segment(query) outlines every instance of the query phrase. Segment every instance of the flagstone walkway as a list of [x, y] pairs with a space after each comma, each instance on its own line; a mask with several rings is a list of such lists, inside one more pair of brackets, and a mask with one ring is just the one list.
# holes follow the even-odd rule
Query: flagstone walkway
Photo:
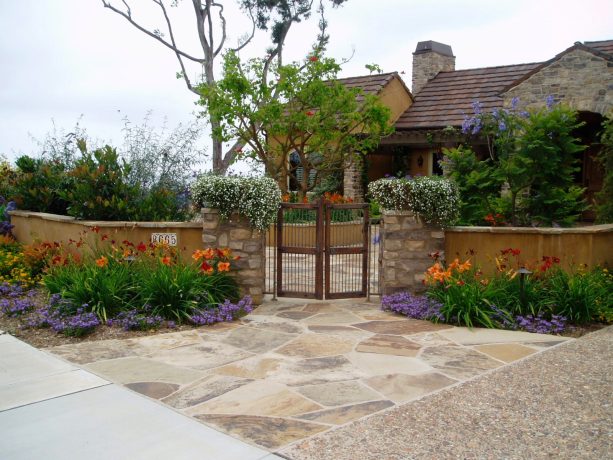
[[132, 339], [91, 342], [55, 347], [48, 350], [101, 376], [157, 400], [222, 431], [261, 447], [275, 451], [314, 435], [405, 403], [478, 376], [567, 340], [561, 337], [506, 331], [458, 328], [410, 319], [380, 310], [378, 304], [356, 300], [317, 302], [283, 300], [265, 303], [241, 321], [182, 332], [155, 335]]

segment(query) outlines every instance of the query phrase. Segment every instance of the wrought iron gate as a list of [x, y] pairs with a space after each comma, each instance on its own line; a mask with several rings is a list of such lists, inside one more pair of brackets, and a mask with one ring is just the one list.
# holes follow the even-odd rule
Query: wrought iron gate
[[283, 203], [279, 211], [276, 229], [276, 294], [281, 297], [299, 297], [321, 299], [333, 299], [366, 296], [369, 280], [369, 217], [367, 204], [332, 204], [320, 202], [312, 204]]

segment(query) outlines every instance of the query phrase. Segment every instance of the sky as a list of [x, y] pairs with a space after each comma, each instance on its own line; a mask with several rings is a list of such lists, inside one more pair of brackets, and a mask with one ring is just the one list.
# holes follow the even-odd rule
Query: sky
[[[54, 126], [69, 133], [78, 121], [90, 137], [115, 145], [121, 145], [124, 117], [138, 124], [151, 111], [151, 123], [159, 130], [165, 120], [169, 128], [195, 119], [195, 98], [176, 77], [179, 67], [172, 52], [137, 30], [123, 19], [103, 6], [100, 0], [0, 0], [0, 153], [12, 159], [22, 154], [36, 155], [40, 150], [34, 139], [42, 140]], [[369, 0], [349, 0], [342, 8], [328, 10], [330, 41], [328, 55], [341, 59], [351, 57], [340, 76], [369, 74], [363, 65], [376, 63], [385, 71], [399, 71], [410, 88], [412, 54], [418, 41], [433, 40], [450, 45], [456, 57], [456, 69], [545, 61], [579, 41], [613, 39], [613, 0]], [[186, 49], [196, 53], [198, 49], [189, 0], [184, 0], [171, 10], [178, 42]], [[286, 48], [286, 60], [302, 59], [307, 55], [316, 33], [316, 17], [291, 29]], [[234, 45], [249, 25], [231, 0], [222, 0], [228, 14], [228, 43]], [[134, 16], [153, 28], [164, 26], [151, 0], [129, 0]], [[268, 43], [267, 33], [261, 32], [250, 46], [242, 52], [242, 57], [263, 56]], [[201, 142], [204, 147], [209, 145], [205, 128]], [[198, 69], [189, 69], [189, 74], [196, 75]]]

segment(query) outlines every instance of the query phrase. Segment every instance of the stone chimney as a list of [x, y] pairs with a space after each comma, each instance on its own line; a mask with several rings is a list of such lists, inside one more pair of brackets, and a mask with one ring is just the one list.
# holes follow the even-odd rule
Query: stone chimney
[[412, 91], [413, 95], [417, 95], [430, 79], [434, 78], [440, 71], [451, 71], [455, 70], [455, 57], [450, 46], [434, 41], [430, 40], [418, 42], [416, 49], [413, 55], [412, 80]]

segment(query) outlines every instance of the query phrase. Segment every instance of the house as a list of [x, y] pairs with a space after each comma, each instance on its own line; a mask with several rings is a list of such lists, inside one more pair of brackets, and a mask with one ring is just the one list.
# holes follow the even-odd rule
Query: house
[[[581, 172], [576, 181], [587, 189], [588, 200], [601, 188], [603, 175], [602, 167], [593, 160], [598, 151], [597, 137], [603, 118], [613, 110], [613, 40], [576, 43], [548, 61], [542, 62], [459, 70], [455, 70], [455, 57], [450, 46], [433, 41], [419, 42], [413, 55], [412, 92], [395, 100], [392, 120], [396, 131], [382, 141], [378, 149], [367, 156], [364, 165], [355, 165], [344, 171], [344, 195], [360, 200], [363, 196], [363, 182], [355, 178], [367, 177], [369, 181], [400, 172], [412, 175], [428, 175], [441, 173], [438, 163], [444, 147], [454, 147], [464, 139], [450, 127], [460, 129], [465, 116], [473, 113], [472, 103], [480, 102], [486, 111], [509, 107], [513, 98], [519, 98], [521, 108], [544, 107], [547, 96], [552, 95], [555, 102], [565, 103], [579, 112], [579, 117], [586, 125], [576, 134], [589, 148], [582, 153]], [[398, 77], [395, 73], [345, 79], [346, 84], [379, 85], [383, 94], [386, 79]], [[485, 152], [485, 147], [476, 140], [473, 145], [476, 153]], [[407, 86], [396, 84], [397, 92]], [[398, 105], [406, 104], [399, 114]]]

